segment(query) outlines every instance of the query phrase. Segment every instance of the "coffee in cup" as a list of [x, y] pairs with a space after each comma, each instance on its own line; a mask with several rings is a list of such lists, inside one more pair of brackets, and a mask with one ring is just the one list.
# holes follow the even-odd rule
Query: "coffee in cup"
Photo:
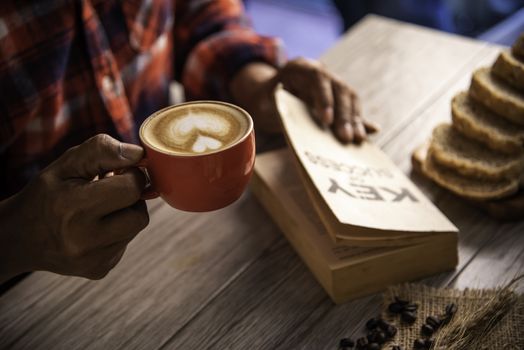
[[151, 181], [152, 189], [156, 192], [169, 204], [178, 209], [197, 212], [214, 210], [227, 206], [240, 197], [250, 179], [255, 159], [255, 140], [252, 119], [246, 111], [232, 104], [215, 101], [195, 101], [168, 107], [161, 110], [148, 117], [141, 126], [139, 134], [146, 156], [142, 164], [146, 168]]
[[247, 132], [250, 125], [248, 120], [244, 114], [226, 105], [216, 104], [189, 104], [167, 110], [144, 124], [142, 135], [146, 143], [163, 152], [178, 155], [201, 155], [222, 150], [240, 140]]

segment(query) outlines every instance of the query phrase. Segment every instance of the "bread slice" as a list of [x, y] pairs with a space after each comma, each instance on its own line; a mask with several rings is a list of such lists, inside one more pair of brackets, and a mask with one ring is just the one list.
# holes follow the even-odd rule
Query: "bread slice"
[[510, 51], [502, 51], [499, 55], [492, 68], [492, 72], [498, 77], [503, 80], [517, 89], [524, 90], [524, 62], [519, 61], [516, 57], [512, 55]]
[[501, 181], [505, 178], [514, 179], [518, 180], [524, 167], [524, 160], [523, 153], [511, 154], [505, 154], [491, 150], [480, 143], [461, 135], [451, 124], [443, 123], [434, 128], [431, 142], [429, 148], [429, 152], [433, 157], [436, 162], [448, 168], [454, 169], [457, 173], [467, 177], [490, 180], [488, 181]]
[[429, 152], [427, 157], [423, 164], [422, 168], [425, 175], [430, 178], [438, 184], [456, 194], [468, 198], [478, 200], [483, 200], [498, 199], [510, 196], [518, 191], [519, 185], [518, 180], [510, 179], [505, 179], [498, 181], [492, 181], [473, 178], [469, 178], [459, 174], [452, 169], [443, 166], [436, 162]]
[[[521, 190], [510, 197], [496, 200], [473, 200], [465, 198], [470, 203], [486, 211], [491, 216], [500, 220], [522, 220], [524, 217], [524, 191]], [[429, 143], [425, 143], [413, 151], [411, 159], [413, 170], [431, 179], [432, 178], [426, 175], [423, 169], [423, 165], [426, 160]]]
[[473, 75], [470, 87], [470, 95], [477, 101], [492, 111], [520, 125], [524, 125], [524, 93], [517, 90], [501, 81], [492, 74], [490, 68], [482, 68], [475, 71]]
[[524, 61], [524, 34], [523, 32], [515, 42], [512, 47], [512, 53], [516, 56], [521, 60]]
[[454, 97], [452, 101], [452, 114], [453, 126], [462, 134], [468, 137], [476, 140], [484, 144], [494, 150], [509, 154], [524, 153], [524, 126], [517, 125], [494, 113], [484, 107], [471, 98], [467, 92], [461, 92]]

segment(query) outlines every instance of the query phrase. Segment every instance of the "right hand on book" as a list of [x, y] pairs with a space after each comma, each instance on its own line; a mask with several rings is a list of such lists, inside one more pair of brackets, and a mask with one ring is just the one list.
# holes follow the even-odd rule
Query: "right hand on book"
[[342, 142], [346, 143], [353, 142], [358, 144], [365, 140], [368, 134], [378, 132], [378, 127], [374, 123], [367, 121], [362, 117], [360, 101], [355, 91], [344, 82], [334, 76], [318, 61], [300, 58], [288, 62], [277, 74], [278, 81], [282, 83], [285, 89], [297, 96], [307, 104], [316, 120], [323, 125], [331, 127], [335, 135]]
[[366, 139], [367, 135], [378, 131], [378, 126], [362, 118], [359, 99], [354, 90], [345, 83], [332, 75], [319, 61], [301, 58], [288, 61], [283, 67], [277, 69], [269, 65], [258, 62], [251, 63], [242, 68], [232, 80], [230, 88], [236, 103], [246, 108], [253, 116], [257, 129], [273, 132], [281, 131], [281, 123], [277, 116], [279, 115], [274, 97], [275, 88], [279, 84], [306, 103], [315, 119], [322, 125], [330, 127], [337, 138], [344, 143], [354, 142], [359, 143]]

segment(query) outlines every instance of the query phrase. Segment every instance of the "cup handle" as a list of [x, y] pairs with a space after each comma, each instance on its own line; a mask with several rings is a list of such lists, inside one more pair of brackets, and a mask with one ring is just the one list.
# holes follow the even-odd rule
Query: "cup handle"
[[[142, 200], [148, 200], [156, 198], [158, 198], [160, 195], [154, 188], [151, 182], [149, 180], [149, 185], [145, 188], [140, 198]], [[143, 168], [147, 170], [147, 158], [142, 158], [135, 166], [139, 168]]]

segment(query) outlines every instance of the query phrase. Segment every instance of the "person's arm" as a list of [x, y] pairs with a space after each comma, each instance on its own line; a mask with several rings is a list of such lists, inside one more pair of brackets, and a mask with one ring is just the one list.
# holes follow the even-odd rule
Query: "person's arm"
[[258, 35], [253, 30], [243, 8], [242, 1], [238, 0], [220, 0], [206, 1], [176, 0], [174, 31], [175, 61], [175, 78], [184, 85], [187, 99], [191, 100], [200, 99], [216, 99], [229, 101], [233, 100], [230, 89], [230, 83], [232, 79], [243, 67], [253, 62], [262, 62], [270, 66], [279, 67], [285, 63], [284, 49], [281, 41], [277, 39]]
[[[144, 174], [138, 168], [130, 168], [143, 157], [142, 147], [122, 143], [106, 135], [97, 135], [84, 143], [69, 150], [44, 170], [20, 192], [0, 203], [0, 283], [23, 272], [41, 270], [96, 279], [104, 277], [120, 260], [128, 244], [149, 222], [146, 204], [140, 197], [145, 184]], [[123, 173], [109, 177], [103, 177], [110, 171], [129, 168]], [[99, 180], [93, 180], [98, 174]]]

